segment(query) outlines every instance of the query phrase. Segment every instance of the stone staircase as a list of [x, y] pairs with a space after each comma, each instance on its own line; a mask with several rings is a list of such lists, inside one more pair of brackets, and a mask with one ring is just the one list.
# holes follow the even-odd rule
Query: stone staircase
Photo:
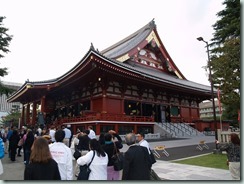
[[160, 133], [161, 137], [168, 138], [187, 138], [197, 136], [206, 136], [201, 132], [200, 132], [192, 127], [185, 123], [156, 123], [154, 127], [154, 133]]

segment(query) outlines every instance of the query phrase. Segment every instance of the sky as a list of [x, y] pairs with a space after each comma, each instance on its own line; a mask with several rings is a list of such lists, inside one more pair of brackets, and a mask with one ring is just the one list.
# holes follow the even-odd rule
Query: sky
[[80, 61], [89, 49], [92, 42], [96, 50], [101, 51], [133, 33], [154, 19], [157, 26], [158, 33], [166, 49], [176, 65], [182, 73], [188, 80], [207, 85], [210, 85], [207, 72], [203, 67], [207, 65], [207, 51], [205, 42], [199, 42], [196, 38], [201, 36], [206, 41], [210, 41], [213, 37], [214, 30], [212, 26], [219, 19], [216, 14], [225, 8], [222, 4], [224, 0], [134, 0], [91, 0], [87, 1], [79, 0], [20, 0], [0, 0], [0, 16], [6, 16], [3, 22], [3, 26], [9, 29], [8, 34], [14, 36], [9, 47], [10, 52], [6, 54], [0, 61], [0, 68], [8, 67], [8, 74], [0, 79], [2, 81], [18, 83], [23, 83], [27, 80], [32, 81], [40, 81], [52, 79], [59, 77], [68, 71]]

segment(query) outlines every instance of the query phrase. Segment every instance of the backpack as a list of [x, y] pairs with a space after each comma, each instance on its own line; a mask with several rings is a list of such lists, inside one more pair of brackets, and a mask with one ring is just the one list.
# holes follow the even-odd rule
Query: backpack
[[4, 158], [5, 154], [4, 148], [4, 144], [2, 138], [0, 138], [0, 159]]

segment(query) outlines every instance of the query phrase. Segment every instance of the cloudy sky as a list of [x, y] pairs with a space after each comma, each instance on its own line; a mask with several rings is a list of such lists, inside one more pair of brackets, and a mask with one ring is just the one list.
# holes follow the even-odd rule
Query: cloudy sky
[[10, 28], [8, 34], [13, 35], [13, 39], [10, 44], [9, 48], [11, 52], [6, 55], [0, 62], [0, 68], [7, 67], [9, 72], [7, 76], [0, 78], [1, 81], [23, 83], [28, 79], [31, 81], [40, 81], [56, 78], [64, 74], [80, 61], [89, 48], [92, 41], [95, 48], [101, 51], [131, 34], [139, 29], [154, 19], [157, 26], [157, 30], [165, 47], [178, 68], [188, 80], [204, 84], [209, 85], [207, 74], [203, 68], [207, 63], [206, 43], [197, 41], [197, 37], [201, 36], [208, 42], [213, 36], [214, 31], [212, 25], [218, 20], [217, 13], [225, 8], [222, 4], [224, 0], [119, 0], [91, 0], [87, 1], [79, 0], [38, 0], [34, 1], [30, 0], [0, 0], [0, 16], [5, 16], [4, 22], [4, 27]]

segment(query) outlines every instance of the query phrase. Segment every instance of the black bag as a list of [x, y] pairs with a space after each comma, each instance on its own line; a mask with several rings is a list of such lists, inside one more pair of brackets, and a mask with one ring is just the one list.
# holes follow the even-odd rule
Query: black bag
[[81, 157], [81, 154], [79, 150], [77, 149], [75, 149], [75, 151], [73, 155], [76, 160], [80, 157]]
[[114, 170], [117, 171], [119, 171], [123, 169], [124, 153], [120, 152], [118, 152], [115, 142], [114, 144], [114, 155], [112, 157], [113, 162], [114, 166]]
[[156, 162], [156, 160], [153, 153], [151, 149], [150, 150], [150, 158], [151, 164], [157, 163]]
[[124, 154], [125, 153], [119, 152], [121, 153], [117, 153], [112, 156], [112, 158], [114, 165], [114, 169], [115, 171], [119, 171], [123, 169]]
[[93, 160], [95, 155], [95, 151], [93, 151], [93, 156], [91, 162], [87, 165], [80, 166], [80, 170], [79, 174], [77, 178], [77, 180], [88, 180], [89, 179], [89, 175], [91, 171], [89, 167]]

